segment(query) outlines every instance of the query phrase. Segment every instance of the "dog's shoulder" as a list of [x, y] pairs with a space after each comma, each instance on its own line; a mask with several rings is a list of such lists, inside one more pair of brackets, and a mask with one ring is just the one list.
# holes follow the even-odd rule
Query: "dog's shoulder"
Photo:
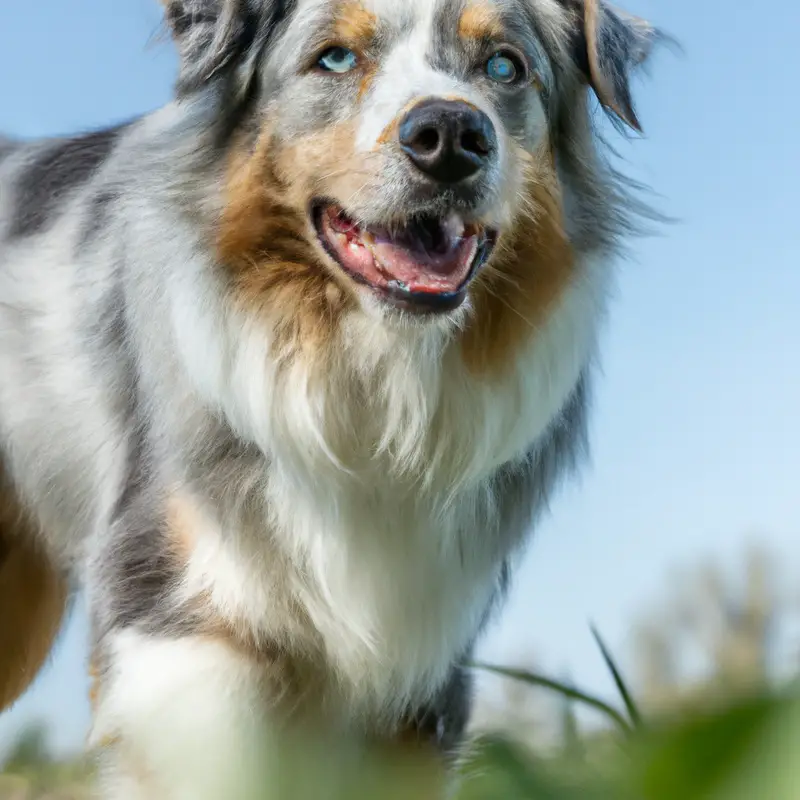
[[64, 210], [73, 193], [88, 183], [111, 157], [119, 140], [131, 123], [124, 123], [72, 136], [18, 142], [0, 136], [0, 167], [4, 192], [9, 199], [2, 212], [5, 217], [5, 238], [12, 240], [23, 239], [44, 232]]

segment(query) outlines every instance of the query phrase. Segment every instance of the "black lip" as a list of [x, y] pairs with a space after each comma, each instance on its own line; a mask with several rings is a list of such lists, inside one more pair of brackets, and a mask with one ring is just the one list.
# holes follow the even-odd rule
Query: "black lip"
[[326, 253], [348, 277], [357, 283], [368, 287], [377, 295], [397, 308], [404, 311], [417, 314], [444, 313], [456, 310], [465, 301], [468, 286], [482, 266], [486, 263], [494, 248], [497, 238], [497, 233], [487, 228], [480, 242], [469, 272], [457, 290], [446, 293], [424, 292], [412, 292], [399, 284], [386, 287], [377, 287], [366, 280], [360, 275], [352, 272], [340, 262], [336, 254], [322, 235], [322, 214], [327, 205], [337, 205], [335, 201], [317, 200], [312, 204], [310, 214], [318, 241]]

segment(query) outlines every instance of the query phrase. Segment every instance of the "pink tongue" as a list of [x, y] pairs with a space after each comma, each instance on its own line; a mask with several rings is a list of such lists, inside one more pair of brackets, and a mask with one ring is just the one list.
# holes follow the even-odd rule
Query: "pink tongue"
[[455, 240], [445, 254], [433, 253], [422, 248], [409, 248], [381, 239], [376, 239], [372, 244], [371, 249], [379, 268], [393, 279], [403, 284], [411, 291], [455, 291], [467, 277], [477, 246], [477, 236], [472, 236], [467, 238]]

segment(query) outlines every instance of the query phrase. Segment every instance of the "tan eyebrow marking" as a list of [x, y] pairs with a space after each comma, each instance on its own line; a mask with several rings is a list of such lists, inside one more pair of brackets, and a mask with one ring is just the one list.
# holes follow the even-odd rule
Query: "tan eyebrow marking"
[[459, 21], [458, 32], [461, 38], [477, 40], [492, 39], [501, 39], [504, 33], [500, 16], [496, 8], [488, 3], [477, 0], [473, 0], [463, 12]]
[[365, 46], [371, 43], [377, 32], [377, 19], [374, 13], [365, 8], [363, 4], [357, 0], [344, 0], [339, 7], [333, 32], [335, 37], [344, 44], [360, 45]]

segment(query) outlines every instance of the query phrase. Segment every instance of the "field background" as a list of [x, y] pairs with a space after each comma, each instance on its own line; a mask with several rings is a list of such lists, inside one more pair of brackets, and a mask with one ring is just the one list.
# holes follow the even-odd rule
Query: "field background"
[[[463, 768], [462, 800], [793, 800], [800, 797], [800, 704], [792, 670], [776, 661], [774, 643], [794, 616], [792, 582], [781, 585], [775, 560], [762, 550], [747, 551], [733, 575], [709, 563], [688, 572], [680, 588], [667, 595], [659, 614], [636, 624], [637, 657], [631, 665], [632, 676], [626, 677], [597, 630], [590, 631], [618, 693], [612, 698], [597, 698], [566, 682], [536, 672], [535, 665], [475, 665], [477, 671], [497, 676], [500, 691], [482, 694], [476, 714], [473, 753]], [[385, 762], [371, 764], [367, 777], [355, 782], [331, 751], [318, 759], [310, 748], [298, 761], [297, 779], [281, 800], [373, 800], [417, 800], [432, 783], [424, 766], [411, 770], [408, 764]], [[9, 754], [0, 781], [0, 800], [88, 800], [92, 783], [92, 765], [85, 760], [57, 760], [49, 754], [46, 726], [31, 726], [22, 733]]]

